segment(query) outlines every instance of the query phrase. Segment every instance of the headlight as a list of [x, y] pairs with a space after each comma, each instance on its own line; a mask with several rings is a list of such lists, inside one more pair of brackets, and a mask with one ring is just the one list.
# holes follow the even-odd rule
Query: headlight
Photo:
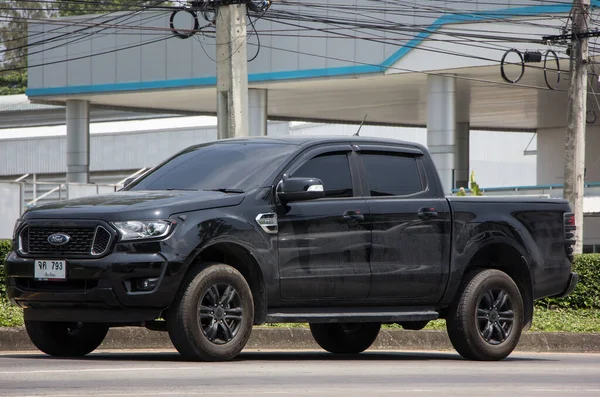
[[166, 236], [170, 231], [172, 223], [167, 221], [137, 221], [115, 222], [113, 224], [119, 231], [121, 233], [121, 237], [120, 241], [127, 241], [154, 238], [158, 238]]

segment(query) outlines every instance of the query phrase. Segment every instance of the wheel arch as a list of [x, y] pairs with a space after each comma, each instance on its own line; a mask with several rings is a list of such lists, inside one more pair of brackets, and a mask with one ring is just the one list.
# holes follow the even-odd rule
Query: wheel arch
[[[524, 330], [529, 329], [533, 318], [533, 307], [534, 303], [533, 292], [533, 282], [530, 267], [525, 255], [517, 248], [508, 242], [493, 241], [481, 247], [473, 254], [464, 270], [462, 279], [471, 272], [480, 269], [495, 269], [505, 272], [516, 284], [522, 296], [524, 308]], [[457, 297], [460, 292], [458, 290], [455, 299]]]
[[267, 310], [267, 292], [264, 277], [258, 261], [249, 249], [238, 243], [227, 241], [219, 241], [204, 246], [200, 249], [186, 272], [185, 280], [190, 272], [198, 266], [208, 263], [222, 263], [233, 267], [241, 273], [248, 283], [252, 293], [255, 308], [254, 323], [256, 326], [265, 322]]

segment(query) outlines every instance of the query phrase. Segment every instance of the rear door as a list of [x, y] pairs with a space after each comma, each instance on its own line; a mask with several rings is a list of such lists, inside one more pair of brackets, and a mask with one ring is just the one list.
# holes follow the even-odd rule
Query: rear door
[[370, 287], [369, 249], [371, 233], [365, 223], [368, 210], [365, 197], [361, 197], [355, 156], [349, 144], [313, 148], [292, 164], [286, 172], [290, 177], [312, 177], [321, 179], [326, 194], [326, 198], [310, 201], [288, 203], [278, 215], [279, 230], [278, 236], [280, 284], [282, 298], [300, 302], [305, 301], [334, 300], [350, 301], [367, 297]]
[[372, 231], [372, 245], [370, 259], [372, 278], [370, 297], [379, 299], [384, 298], [399, 302], [406, 301], [426, 303], [436, 302], [443, 292], [448, 273], [448, 263], [450, 243], [450, 216], [449, 205], [446, 199], [437, 197], [437, 190], [429, 187], [422, 153], [417, 148], [368, 145], [359, 145], [359, 163], [369, 208], [369, 226]]

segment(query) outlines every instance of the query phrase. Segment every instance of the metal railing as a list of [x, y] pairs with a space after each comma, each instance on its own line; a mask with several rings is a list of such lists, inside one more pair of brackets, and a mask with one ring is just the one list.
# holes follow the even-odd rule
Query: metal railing
[[95, 183], [91, 184], [71, 183], [47, 181], [39, 181], [36, 174], [27, 173], [14, 180], [13, 183], [21, 184], [22, 210], [43, 203], [81, 197], [91, 195], [114, 192], [122, 188], [125, 182], [130, 179], [138, 177], [148, 170], [148, 168], [142, 168], [116, 183]]
[[[518, 186], [508, 187], [480, 188], [482, 193], [487, 196], [523, 196], [527, 195], [532, 196], [547, 196], [551, 198], [563, 198], [563, 193], [564, 185], [560, 184], [555, 184], [553, 185]], [[600, 182], [590, 182], [584, 184], [584, 196], [593, 197], [600, 196]], [[453, 189], [452, 193], [454, 194], [458, 193], [459, 189]], [[465, 189], [466, 194], [470, 194], [470, 189]]]

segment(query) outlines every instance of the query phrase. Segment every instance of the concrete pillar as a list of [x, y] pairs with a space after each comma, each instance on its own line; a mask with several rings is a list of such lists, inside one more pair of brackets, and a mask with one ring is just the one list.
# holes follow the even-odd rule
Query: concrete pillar
[[428, 75], [427, 79], [428, 87], [427, 110], [427, 136], [428, 148], [430, 152], [441, 179], [444, 191], [447, 195], [451, 194], [454, 183], [454, 173], [456, 157], [456, 82], [456, 78], [434, 75]]
[[248, 95], [249, 105], [249, 136], [267, 136], [268, 107], [268, 90], [264, 89], [249, 89]]
[[78, 100], [68, 100], [66, 104], [67, 150], [67, 182], [80, 183], [89, 183], [90, 144], [89, 125], [89, 102]]
[[456, 125], [456, 144], [454, 182], [455, 180], [454, 188], [458, 188], [462, 187], [467, 188], [469, 187], [470, 157], [470, 126], [469, 122], [458, 122]]

